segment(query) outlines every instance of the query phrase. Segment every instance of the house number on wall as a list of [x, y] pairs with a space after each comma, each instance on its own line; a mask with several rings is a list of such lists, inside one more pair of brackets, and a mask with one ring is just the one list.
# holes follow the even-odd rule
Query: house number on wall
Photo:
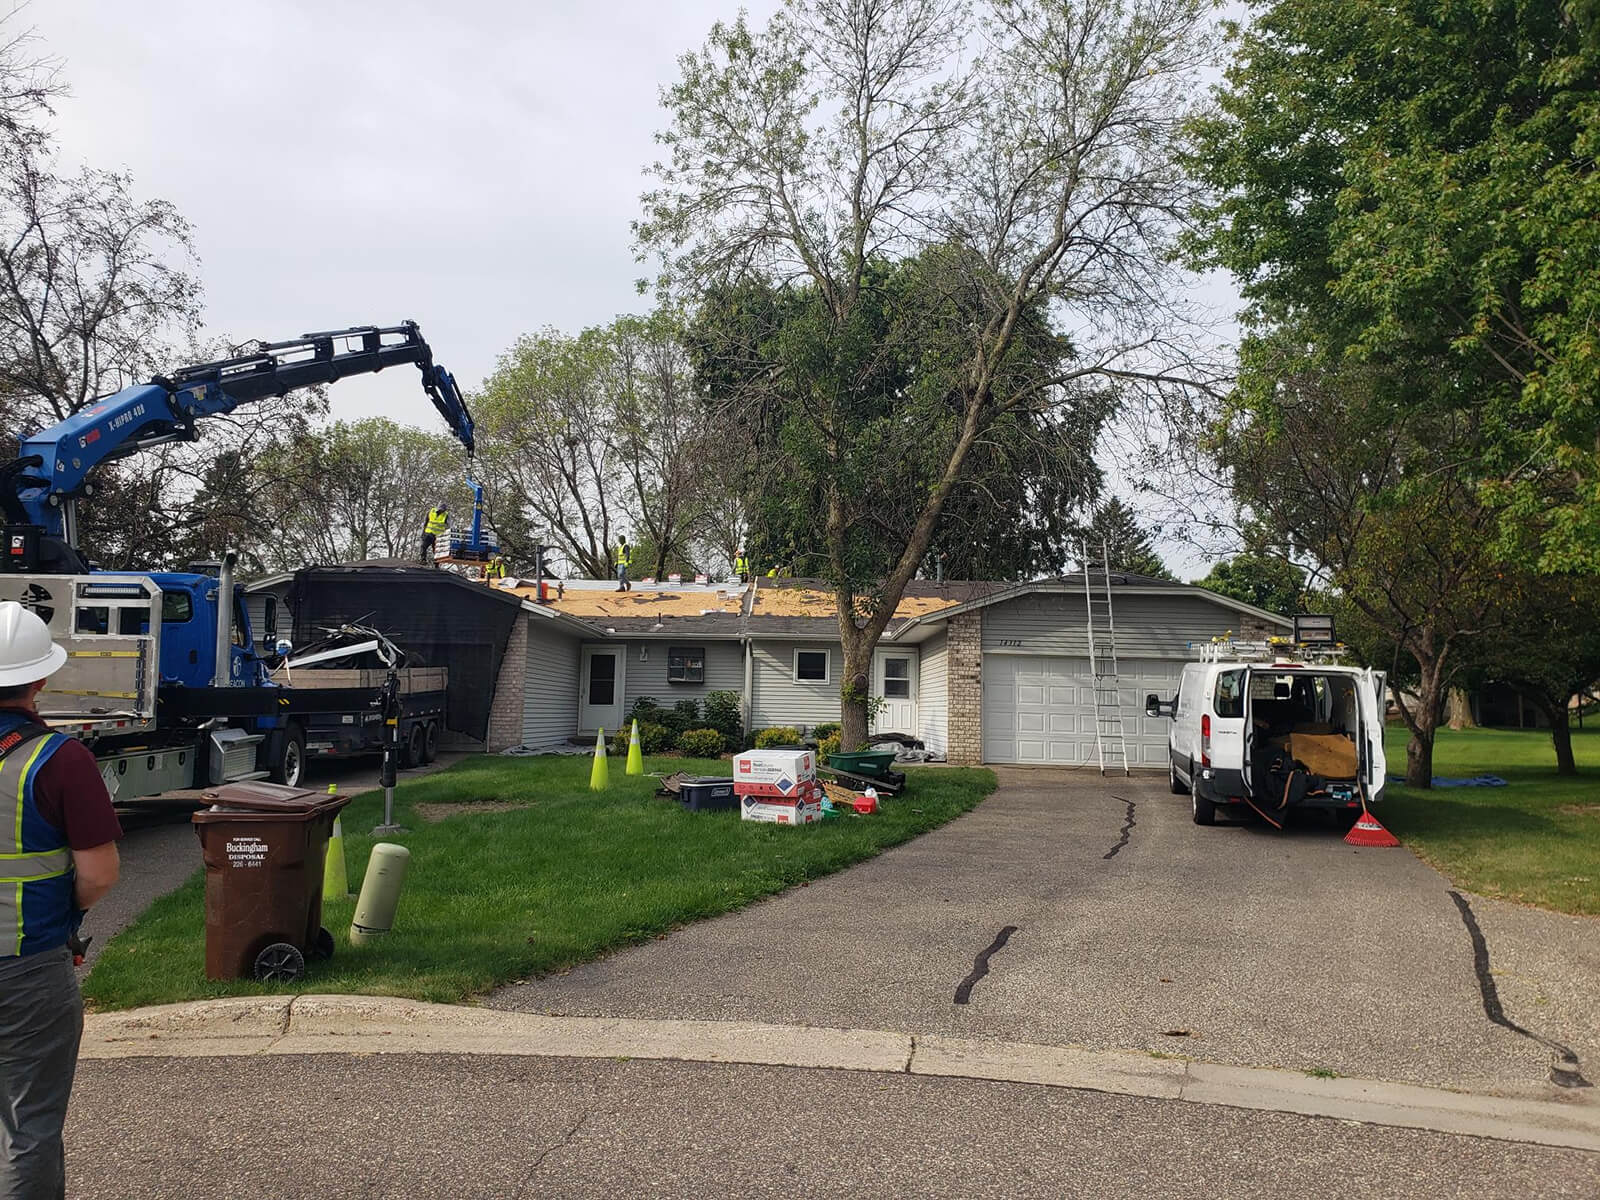
[[1020, 639], [1006, 639], [1002, 638], [999, 642], [1000, 647], [1004, 648], [1009, 647], [1020, 647], [1022, 643]]

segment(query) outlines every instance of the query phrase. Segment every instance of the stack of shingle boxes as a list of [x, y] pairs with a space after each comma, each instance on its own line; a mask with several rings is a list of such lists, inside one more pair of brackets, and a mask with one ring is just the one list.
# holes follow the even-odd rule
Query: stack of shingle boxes
[[753, 750], [737, 755], [734, 760], [734, 792], [738, 796], [742, 819], [793, 825], [811, 823], [821, 819], [823, 791], [816, 779], [815, 755], [809, 750]]

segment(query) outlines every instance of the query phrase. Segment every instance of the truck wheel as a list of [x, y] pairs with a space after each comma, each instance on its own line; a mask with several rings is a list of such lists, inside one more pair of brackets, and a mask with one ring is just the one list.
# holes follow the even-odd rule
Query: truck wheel
[[403, 749], [403, 759], [402, 766], [409, 769], [422, 765], [424, 761], [426, 735], [422, 722], [412, 724], [407, 734]]
[[1196, 825], [1210, 826], [1215, 824], [1215, 803], [1199, 795], [1200, 779], [1199, 773], [1191, 769], [1191, 795], [1193, 820]]
[[291, 725], [283, 733], [275, 759], [270, 768], [270, 777], [273, 782], [290, 786], [300, 786], [305, 773], [305, 744], [304, 733], [296, 726]]
[[439, 738], [438, 722], [431, 721], [426, 724], [424, 747], [424, 755], [423, 762], [432, 763], [437, 757]]
[[[1169, 755], [1169, 789], [1172, 794], [1177, 795], [1183, 795], [1187, 790], [1178, 778], [1175, 767], [1175, 763], [1172, 762]], [[1192, 764], [1190, 765], [1191, 776], [1192, 778]]]

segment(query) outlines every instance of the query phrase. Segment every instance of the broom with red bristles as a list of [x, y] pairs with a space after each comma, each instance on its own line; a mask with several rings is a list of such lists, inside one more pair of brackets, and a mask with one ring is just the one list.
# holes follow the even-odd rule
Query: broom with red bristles
[[1402, 843], [1371, 815], [1367, 807], [1365, 783], [1358, 782], [1358, 791], [1361, 798], [1362, 808], [1361, 816], [1347, 834], [1344, 840], [1350, 845], [1368, 847], [1397, 847]]

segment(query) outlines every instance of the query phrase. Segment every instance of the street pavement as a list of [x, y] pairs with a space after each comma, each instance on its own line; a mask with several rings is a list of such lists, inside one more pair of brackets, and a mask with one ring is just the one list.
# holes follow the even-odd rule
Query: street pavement
[[127, 1059], [83, 1062], [67, 1130], [68, 1194], [83, 1199], [148, 1197], [406, 1197], [815, 1196], [1196, 1197], [1362, 1197], [1594, 1197], [1600, 1155], [1411, 1130], [1011, 1083], [744, 1065], [557, 1058], [319, 1055], [220, 1059]]
[[[1462, 907], [1446, 879], [1404, 850], [1354, 848], [1320, 820], [1276, 832], [1259, 824], [1195, 827], [1186, 801], [1149, 776], [1106, 780], [1087, 772], [1001, 770], [1002, 788], [975, 811], [917, 840], [840, 874], [560, 975], [514, 984], [488, 999], [496, 1007], [565, 1015], [668, 1017], [828, 1025], [1169, 1053], [1240, 1065], [1285, 1067], [1526, 1096], [1557, 1096], [1550, 1070], [1559, 1050], [1571, 1049], [1588, 1081], [1600, 1084], [1600, 922], [1461, 897], [1483, 936], [1486, 965], [1478, 961]], [[988, 949], [986, 975], [974, 963]]]

